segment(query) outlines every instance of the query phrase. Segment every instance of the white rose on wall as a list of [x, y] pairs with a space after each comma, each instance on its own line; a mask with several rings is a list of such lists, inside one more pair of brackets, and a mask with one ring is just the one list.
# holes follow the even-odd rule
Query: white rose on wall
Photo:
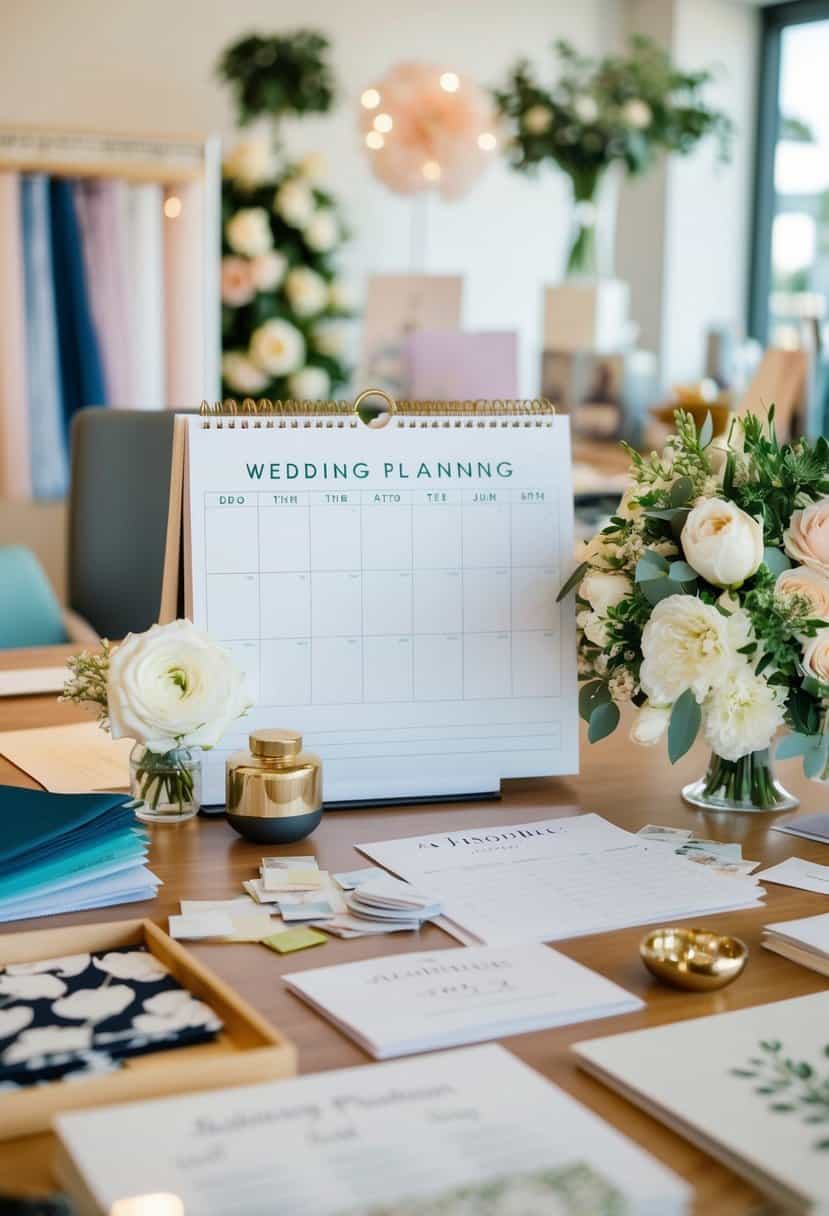
[[691, 510], [682, 529], [681, 542], [686, 561], [705, 580], [718, 587], [732, 587], [740, 585], [757, 571], [763, 560], [764, 546], [762, 524], [729, 501], [713, 498], [701, 502]]
[[229, 351], [222, 356], [222, 376], [232, 390], [244, 396], [256, 395], [264, 390], [268, 383], [268, 377], [263, 372], [243, 351]]
[[787, 553], [798, 562], [829, 577], [829, 498], [824, 498], [804, 509], [793, 511], [789, 527], [784, 534], [784, 546]]
[[251, 189], [263, 184], [272, 179], [276, 173], [276, 160], [271, 140], [265, 137], [252, 137], [238, 142], [224, 160], [223, 169], [224, 176], [234, 180], [243, 189]]
[[315, 151], [307, 154], [299, 161], [298, 168], [300, 175], [310, 181], [317, 181], [324, 177], [327, 171], [327, 163], [325, 155], [319, 151]]
[[528, 108], [524, 113], [521, 120], [521, 125], [529, 134], [538, 135], [544, 134], [551, 128], [553, 120], [552, 112], [548, 106], [541, 104], [536, 104]]
[[294, 227], [303, 228], [310, 220], [315, 208], [314, 195], [305, 181], [294, 178], [283, 183], [276, 192], [274, 198], [274, 207], [278, 215], [288, 224]]
[[331, 309], [342, 312], [349, 312], [354, 306], [354, 299], [353, 294], [349, 286], [341, 280], [335, 280], [328, 286], [327, 297], [327, 302]]
[[642, 130], [648, 127], [651, 123], [653, 115], [650, 106], [643, 100], [636, 97], [626, 102], [622, 109], [622, 119], [630, 127], [637, 130]]
[[226, 651], [185, 619], [164, 626], [154, 625], [145, 633], [128, 635], [124, 642], [113, 651], [110, 659], [107, 688], [110, 726], [113, 738], [130, 737], [154, 752], [165, 753], [179, 746], [210, 748], [219, 741], [231, 722], [243, 714], [249, 703], [245, 691], [243, 678]]
[[235, 253], [252, 258], [267, 252], [274, 244], [268, 213], [261, 207], [239, 209], [226, 223], [225, 230], [227, 241]]
[[716, 755], [726, 760], [735, 761], [754, 752], [768, 748], [775, 733], [784, 723], [785, 690], [771, 685], [763, 678], [756, 676], [750, 664], [742, 661], [731, 665], [725, 678], [711, 692], [705, 704], [703, 728], [705, 739]]
[[289, 381], [289, 389], [293, 398], [297, 400], [319, 400], [327, 397], [330, 389], [330, 382], [328, 374], [324, 369], [312, 366], [308, 366], [290, 376]]
[[250, 355], [256, 365], [273, 376], [283, 376], [297, 370], [305, 361], [305, 343], [302, 333], [295, 327], [283, 319], [275, 318], [265, 322], [255, 330], [251, 337]]
[[338, 356], [344, 353], [347, 343], [348, 332], [345, 324], [336, 320], [320, 322], [314, 329], [312, 337], [315, 349], [321, 353], [331, 356]]
[[595, 123], [599, 115], [599, 108], [595, 99], [587, 93], [576, 97], [573, 108], [578, 119], [585, 124], [590, 124]]
[[285, 281], [285, 292], [292, 307], [298, 316], [305, 317], [313, 316], [323, 311], [326, 306], [328, 298], [328, 287], [325, 280], [315, 271], [307, 267], [297, 267], [289, 272]]
[[259, 291], [266, 291], [275, 290], [281, 283], [285, 275], [288, 263], [286, 257], [277, 251], [273, 250], [255, 257], [250, 264], [251, 277], [255, 288]]
[[655, 607], [642, 635], [642, 650], [644, 658], [640, 671], [641, 685], [649, 700], [658, 705], [671, 705], [687, 688], [692, 690], [698, 702], [702, 702], [722, 674], [723, 668], [731, 658], [733, 649], [728, 621], [712, 606], [693, 596], [674, 595], [662, 599]]
[[309, 247], [316, 252], [322, 253], [330, 251], [337, 243], [339, 236], [339, 230], [335, 215], [329, 209], [320, 209], [311, 219], [302, 232]]

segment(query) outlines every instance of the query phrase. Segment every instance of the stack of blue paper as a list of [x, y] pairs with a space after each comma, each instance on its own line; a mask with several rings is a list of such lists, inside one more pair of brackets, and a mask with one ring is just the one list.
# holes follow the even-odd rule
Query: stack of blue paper
[[0, 923], [17, 920], [152, 899], [161, 881], [144, 865], [148, 849], [148, 834], [139, 828], [123, 794], [82, 794], [64, 795], [0, 785]]

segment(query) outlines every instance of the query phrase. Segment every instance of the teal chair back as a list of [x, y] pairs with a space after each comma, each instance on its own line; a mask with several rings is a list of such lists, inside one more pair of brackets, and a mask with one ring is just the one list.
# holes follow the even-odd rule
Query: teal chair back
[[0, 546], [0, 649], [8, 649], [59, 644], [68, 640], [60, 606], [46, 575], [34, 554], [23, 546]]

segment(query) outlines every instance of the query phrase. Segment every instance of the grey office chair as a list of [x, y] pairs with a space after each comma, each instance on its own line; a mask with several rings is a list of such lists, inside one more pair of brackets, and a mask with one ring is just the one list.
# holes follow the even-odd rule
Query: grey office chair
[[168, 506], [174, 413], [170, 412], [89, 408], [79, 411], [73, 419], [71, 438], [71, 480], [68, 528], [68, 586], [70, 606], [102, 636], [117, 640], [130, 631], [143, 631], [158, 619]]

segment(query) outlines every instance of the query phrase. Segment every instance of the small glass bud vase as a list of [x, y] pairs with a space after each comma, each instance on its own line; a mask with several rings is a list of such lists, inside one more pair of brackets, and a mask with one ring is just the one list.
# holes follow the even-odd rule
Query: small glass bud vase
[[130, 791], [135, 801], [135, 817], [147, 823], [179, 823], [193, 818], [200, 808], [201, 786], [201, 755], [181, 747], [161, 754], [151, 751], [142, 744], [135, 744], [130, 755]]
[[690, 805], [705, 810], [728, 812], [778, 812], [799, 807], [799, 800], [788, 792], [776, 778], [768, 749], [748, 754], [737, 761], [726, 760], [712, 752], [705, 777], [683, 788], [682, 797]]

